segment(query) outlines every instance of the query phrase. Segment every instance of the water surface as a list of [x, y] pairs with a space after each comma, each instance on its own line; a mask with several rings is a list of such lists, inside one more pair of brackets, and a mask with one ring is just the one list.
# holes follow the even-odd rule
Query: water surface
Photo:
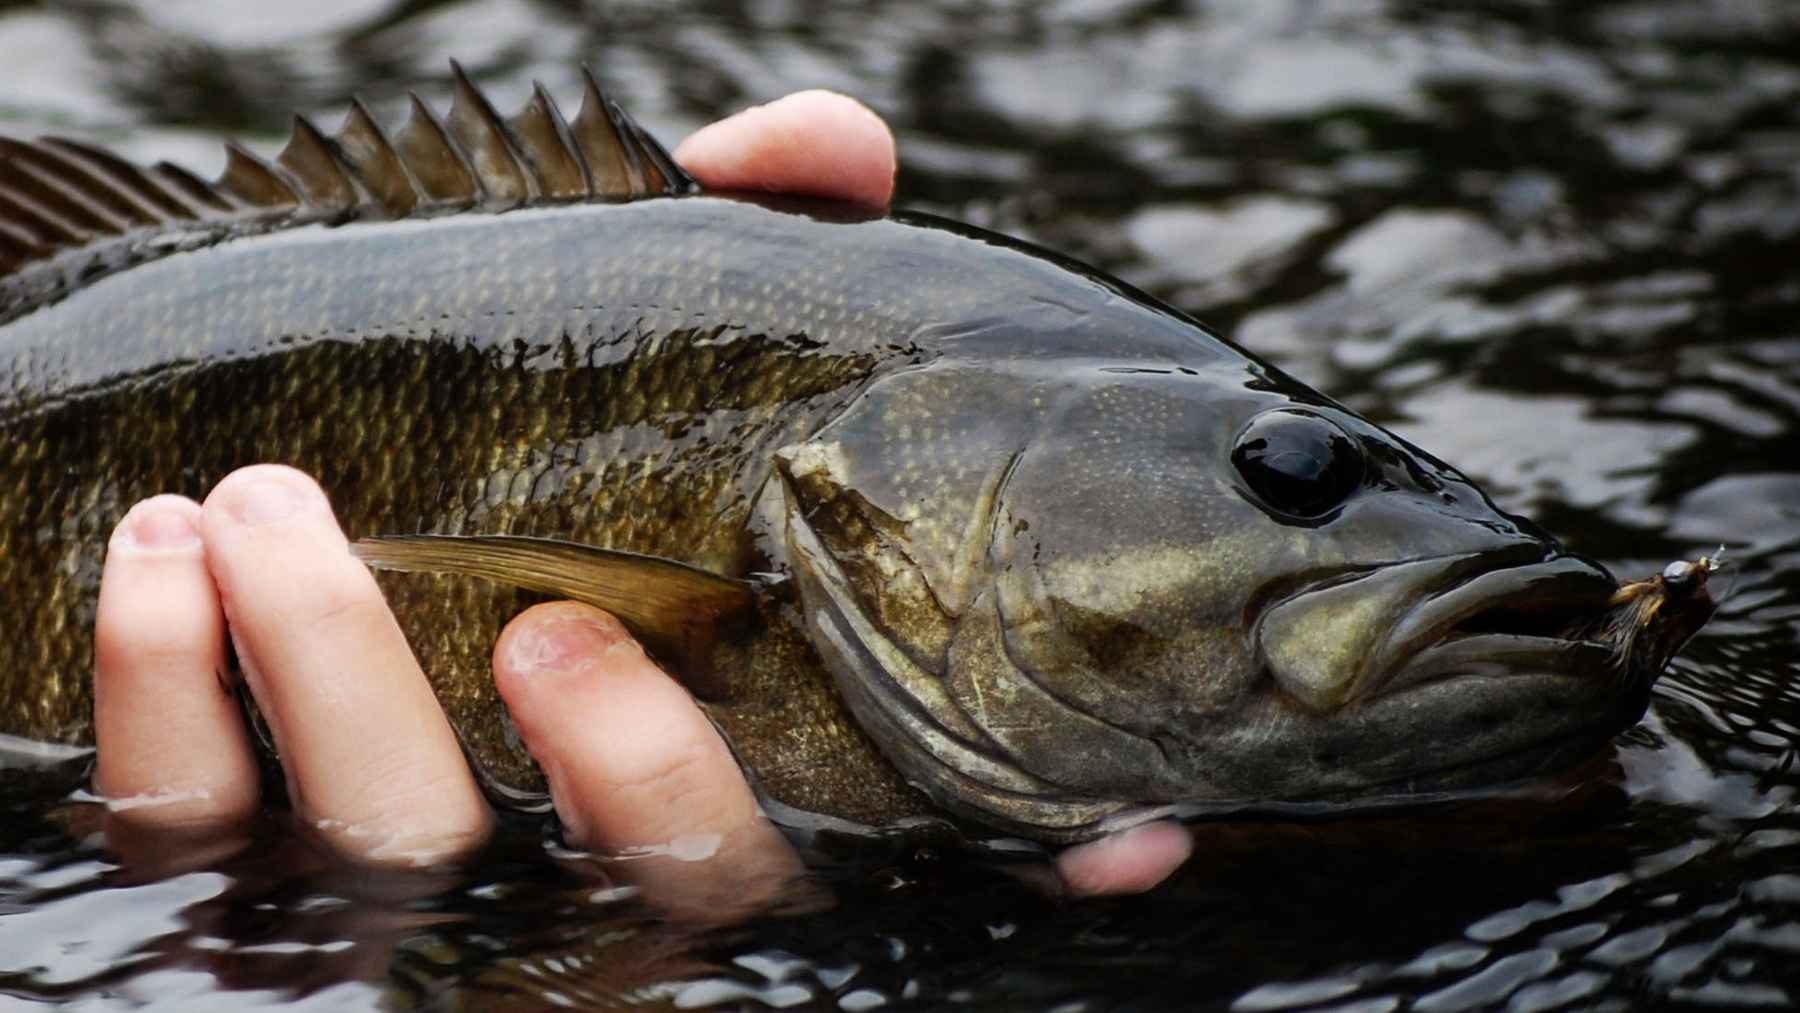
[[1551, 797], [1339, 822], [1207, 826], [1184, 874], [1147, 897], [1065, 905], [982, 867], [914, 847], [820, 865], [836, 903], [707, 930], [673, 923], [605, 881], [604, 863], [556, 861], [553, 829], [521, 820], [467, 873], [362, 874], [316, 860], [273, 815], [245, 849], [122, 866], [102, 839], [84, 835], [64, 777], [9, 769], [0, 784], [0, 1003], [199, 1008], [597, 1005], [1060, 1008], [1419, 1009], [1792, 1005], [1800, 1001], [1800, 670], [1800, 9], [1782, 0], [1406, 3], [1399, 0], [1013, 3], [855, 2], [580, 3], [575, 0], [314, 0], [308, 4], [0, 2], [0, 130], [68, 133], [211, 171], [223, 131], [274, 147], [294, 106], [334, 118], [352, 91], [389, 110], [410, 86], [442, 99], [445, 57], [458, 56], [507, 106], [538, 77], [572, 105], [583, 60], [665, 141], [739, 106], [818, 84], [861, 96], [898, 128], [901, 202], [1025, 236], [1089, 260], [1174, 303], [1468, 472], [1501, 502], [1630, 577], [1727, 545], [1733, 595], [1659, 685], [1647, 720]]

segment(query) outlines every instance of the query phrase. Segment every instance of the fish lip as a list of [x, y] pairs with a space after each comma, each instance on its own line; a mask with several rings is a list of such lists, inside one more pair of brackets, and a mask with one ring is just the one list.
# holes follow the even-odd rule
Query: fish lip
[[1610, 663], [1616, 654], [1609, 645], [1573, 633], [1606, 610], [1618, 584], [1600, 567], [1579, 557], [1559, 552], [1534, 562], [1488, 567], [1471, 572], [1465, 567], [1451, 567], [1444, 583], [1403, 614], [1377, 647], [1358, 697], [1373, 699], [1446, 678], [1480, 672], [1507, 674], [1520, 671], [1578, 676]]
[[[1612, 576], [1593, 562], [1567, 554], [1551, 542], [1520, 539], [1469, 552], [1342, 567], [1311, 575], [1302, 585], [1256, 609], [1250, 623], [1263, 666], [1281, 692], [1312, 713], [1323, 714], [1370, 702], [1386, 693], [1460, 671], [1494, 669], [1509, 672], [1571, 672], [1600, 660], [1599, 644], [1582, 644], [1572, 632], [1600, 616], [1618, 587]], [[1431, 648], [1461, 642], [1460, 652], [1431, 653]], [[1491, 617], [1486, 626], [1464, 625], [1481, 616]], [[1320, 633], [1329, 633], [1336, 639], [1318, 642]]]

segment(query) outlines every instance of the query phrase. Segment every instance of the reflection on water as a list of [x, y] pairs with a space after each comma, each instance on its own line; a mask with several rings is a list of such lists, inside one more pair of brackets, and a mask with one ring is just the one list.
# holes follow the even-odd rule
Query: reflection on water
[[454, 54], [509, 100], [537, 76], [564, 95], [585, 60], [666, 140], [741, 104], [820, 84], [863, 96], [900, 130], [903, 202], [1027, 236], [1087, 258], [1180, 305], [1473, 474], [1497, 497], [1628, 575], [1726, 544], [1734, 594], [1660, 686], [1649, 718], [1562, 803], [1511, 802], [1346, 824], [1208, 827], [1185, 875], [1144, 899], [1060, 905], [1007, 877], [927, 853], [821, 865], [837, 906], [709, 931], [667, 924], [587, 868], [551, 862], [535, 825], [511, 831], [467, 874], [363, 878], [321, 863], [274, 821], [233, 857], [122, 866], [55, 803], [58, 779], [8, 769], [0, 779], [0, 994], [105, 1007], [230, 993], [231, 1008], [305, 1000], [323, 1007], [410, 998], [450, 1005], [834, 1003], [843, 1010], [961, 1001], [1025, 1005], [1462, 1010], [1800, 1003], [1800, 817], [1794, 812], [1800, 720], [1800, 74], [1800, 8], [1780, 0], [1448, 4], [1384, 2], [819, 3], [585, 4], [572, 0], [346, 0], [252, 7], [215, 0], [0, 2], [0, 129], [76, 133], [142, 156], [217, 167], [216, 133], [275, 136], [293, 105], [332, 113], [352, 91], [390, 103], [411, 87], [441, 93], [443, 58]]

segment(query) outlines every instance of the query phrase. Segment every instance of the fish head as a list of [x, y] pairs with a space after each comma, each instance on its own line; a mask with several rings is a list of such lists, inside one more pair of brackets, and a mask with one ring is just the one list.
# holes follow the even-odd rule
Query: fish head
[[[951, 810], [1046, 840], [1081, 840], [1168, 803], [1244, 804], [1405, 796], [1491, 785], [1576, 763], [1642, 715], [1653, 679], [1684, 636], [1650, 637], [1637, 619], [1615, 621], [1619, 583], [1527, 521], [1505, 513], [1455, 468], [1262, 364], [1232, 354], [1180, 365], [1088, 360], [943, 361], [881, 380], [813, 440], [780, 454], [791, 557], [815, 638], [856, 715], [906, 775]], [[1692, 602], [1672, 606], [1662, 625], [1698, 609]]]

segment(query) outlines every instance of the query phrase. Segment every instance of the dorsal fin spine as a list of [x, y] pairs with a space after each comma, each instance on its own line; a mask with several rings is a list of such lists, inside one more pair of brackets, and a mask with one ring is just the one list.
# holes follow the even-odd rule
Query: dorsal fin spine
[[0, 258], [19, 264], [49, 255], [42, 244], [24, 230], [8, 222], [0, 222]]
[[644, 160], [638, 146], [632, 143], [635, 139], [623, 110], [612, 99], [603, 99], [603, 105], [608, 121], [620, 140], [620, 149], [626, 163], [628, 173], [634, 190], [653, 190], [657, 189], [645, 167]]
[[[10, 195], [16, 200], [24, 203], [41, 218], [48, 216], [61, 225], [88, 237], [107, 234], [116, 234], [122, 230], [105, 220], [97, 218], [95, 210], [78, 204], [64, 203], [61, 207], [45, 197], [44, 190], [55, 187], [55, 182], [45, 179], [35, 166], [21, 165], [18, 169], [36, 186], [29, 190], [14, 187], [9, 189]], [[59, 191], [54, 197], [63, 197]]]
[[40, 246], [53, 247], [82, 244], [91, 238], [91, 234], [46, 209], [28, 195], [0, 182], [0, 214], [32, 232]]
[[594, 194], [593, 174], [576, 142], [572, 128], [551, 94], [541, 83], [534, 81], [534, 91], [541, 100], [551, 118], [556, 131], [559, 143], [580, 168], [585, 190], [590, 195]]
[[145, 209], [120, 185], [101, 180], [77, 159], [63, 153], [41, 141], [37, 143], [6, 142], [17, 166], [34, 175], [70, 204], [81, 208], [109, 225], [112, 231], [122, 232], [131, 227], [156, 224], [162, 217]]
[[673, 159], [614, 102], [606, 97], [590, 67], [583, 67], [584, 98], [572, 130], [577, 145], [592, 168], [596, 192], [628, 198], [647, 194], [676, 195], [700, 192], [698, 184], [674, 163]]
[[0, 221], [0, 243], [9, 243], [21, 248], [36, 248], [38, 244], [35, 238], [25, 229], [10, 221]]
[[[474, 203], [485, 199], [486, 193], [479, 176], [440, 118], [416, 93], [409, 93], [411, 115], [395, 138], [396, 150], [418, 178], [427, 196], [437, 201]], [[434, 159], [439, 165], [426, 164]]]
[[519, 111], [506, 122], [529, 171], [536, 177], [540, 193], [545, 197], [566, 199], [593, 193], [592, 175], [571, 136], [568, 125], [556, 104], [540, 82], [533, 81], [533, 95]]
[[226, 142], [227, 164], [214, 188], [247, 206], [271, 208], [289, 207], [301, 204], [301, 188], [284, 173], [267, 163], [235, 141]]
[[367, 191], [357, 185], [353, 168], [345, 160], [333, 140], [326, 136], [304, 115], [295, 113], [290, 141], [276, 161], [297, 181], [309, 204], [331, 212], [348, 212], [367, 200]]
[[338, 152], [343, 156], [363, 185], [391, 217], [403, 217], [427, 198], [423, 187], [394, 148], [393, 143], [359, 98], [353, 98], [349, 112], [335, 137]]
[[[459, 64], [452, 63], [454, 95], [449, 123], [413, 94], [411, 114], [396, 132], [389, 134], [358, 100], [336, 135], [327, 135], [304, 116], [296, 116], [286, 147], [271, 162], [228, 140], [225, 167], [211, 183], [170, 162], [141, 166], [81, 142], [55, 137], [29, 143], [0, 138], [0, 287], [9, 274], [68, 250], [111, 237], [190, 223], [255, 221], [275, 228], [289, 221], [341, 221], [361, 215], [397, 217], [477, 206], [494, 212], [524, 204], [578, 200], [625, 200], [699, 192], [698, 185], [647, 132], [604, 95], [591, 68], [582, 68], [585, 96], [576, 119], [566, 120], [550, 93], [538, 81], [518, 114], [504, 120]], [[0, 312], [5, 312], [6, 293], [0, 289]]]
[[633, 192], [628, 163], [606, 107], [606, 101], [590, 68], [583, 67], [584, 90], [582, 103], [572, 124], [572, 132], [576, 145], [589, 169], [595, 193], [610, 196]]
[[459, 63], [451, 60], [455, 90], [448, 119], [452, 135], [462, 143], [467, 158], [491, 196], [514, 205], [526, 202], [540, 195], [541, 188], [517, 151], [516, 139], [488, 100], [473, 83]]
[[13, 170], [11, 189], [16, 196], [27, 200], [36, 208], [90, 235], [118, 234], [125, 230], [126, 224], [67, 186], [63, 180], [48, 172], [30, 156], [32, 149], [20, 142], [8, 141], [6, 154], [10, 156]]
[[698, 183], [677, 164], [669, 153], [639, 123], [625, 116], [623, 121], [641, 146], [646, 159], [662, 178], [661, 190], [670, 195], [689, 195], [699, 192]]
[[51, 150], [66, 162], [74, 164], [90, 178], [105, 182], [113, 193], [133, 204], [148, 222], [165, 221], [193, 216], [193, 209], [177, 196], [170, 193], [138, 167], [98, 149], [65, 138], [49, 137], [40, 140], [40, 146]]
[[701, 188], [696, 180], [678, 165], [664, 148], [614, 101], [606, 97], [591, 66], [582, 67], [586, 99], [593, 102], [602, 110], [618, 137], [619, 146], [637, 163], [640, 172], [644, 171], [643, 163], [648, 162], [663, 179], [661, 185], [650, 188], [654, 192], [669, 195], [688, 195], [700, 192]]
[[[602, 125], [605, 136], [624, 174], [628, 192], [650, 191], [650, 187], [643, 170], [642, 161], [636, 149], [635, 138], [625, 124], [626, 118], [621, 108], [603, 92], [590, 68], [583, 67], [588, 87], [587, 97], [592, 101], [596, 126]], [[589, 110], [584, 105], [583, 114]]]
[[[230, 212], [234, 205], [213, 187], [187, 169], [166, 161], [160, 161], [151, 167], [151, 172], [162, 179], [170, 192], [179, 194], [197, 206], [209, 207], [216, 212]], [[193, 217], [205, 216], [203, 211]]]

